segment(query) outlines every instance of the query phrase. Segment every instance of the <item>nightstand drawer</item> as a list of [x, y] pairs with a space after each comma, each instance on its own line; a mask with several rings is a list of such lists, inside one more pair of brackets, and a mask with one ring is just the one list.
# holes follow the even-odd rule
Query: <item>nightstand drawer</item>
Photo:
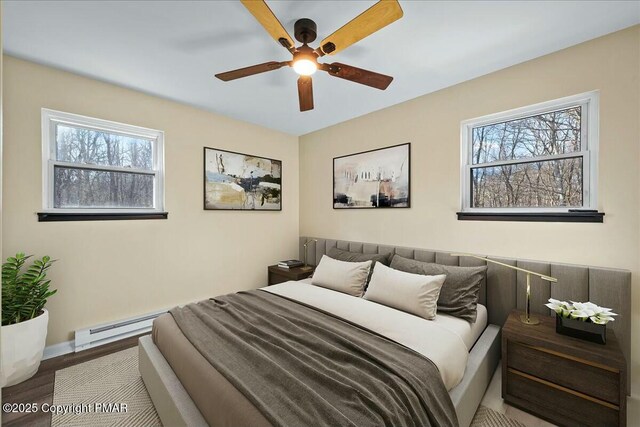
[[538, 414], [551, 421], [564, 426], [592, 426], [597, 427], [618, 426], [620, 413], [616, 406], [611, 404], [556, 385], [554, 384], [508, 368], [507, 373], [507, 383], [505, 401], [516, 406], [534, 408]]
[[602, 367], [596, 364], [578, 360], [568, 355], [553, 354], [552, 350], [541, 349], [509, 340], [507, 348], [507, 366], [517, 370], [602, 400], [618, 405], [620, 400], [620, 373], [610, 368]]
[[292, 280], [291, 278], [286, 276], [275, 273], [270, 273], [269, 276], [269, 285], [272, 285], [285, 282]]
[[297, 281], [305, 279], [312, 276], [315, 268], [311, 266], [287, 268], [282, 268], [276, 265], [272, 265], [268, 267], [268, 285], [272, 285], [289, 281]]

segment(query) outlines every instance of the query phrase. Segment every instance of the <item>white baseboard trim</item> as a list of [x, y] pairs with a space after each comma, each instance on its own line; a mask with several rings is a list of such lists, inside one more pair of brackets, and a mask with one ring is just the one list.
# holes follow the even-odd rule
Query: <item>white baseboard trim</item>
[[66, 354], [73, 353], [75, 349], [74, 346], [74, 341], [66, 341], [64, 342], [45, 347], [43, 354], [43, 360], [44, 360], [59, 356]]

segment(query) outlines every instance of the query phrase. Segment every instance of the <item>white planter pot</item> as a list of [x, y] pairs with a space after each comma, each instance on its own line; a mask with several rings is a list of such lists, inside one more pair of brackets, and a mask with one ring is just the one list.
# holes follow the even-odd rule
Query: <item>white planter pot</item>
[[46, 339], [49, 314], [45, 308], [44, 313], [37, 317], [20, 323], [1, 327], [1, 348], [0, 387], [15, 385], [33, 376], [38, 370], [43, 354]]

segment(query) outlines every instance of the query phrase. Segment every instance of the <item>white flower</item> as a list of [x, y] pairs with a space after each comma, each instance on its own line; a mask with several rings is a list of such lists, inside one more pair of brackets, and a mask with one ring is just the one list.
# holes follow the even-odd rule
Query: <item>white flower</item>
[[572, 300], [573, 305], [577, 308], [583, 309], [600, 309], [600, 307], [595, 304], [588, 302], [580, 303], [582, 302], [573, 302]]
[[564, 301], [560, 301], [552, 298], [550, 298], [548, 304], [545, 304], [548, 308], [554, 311], [564, 317], [568, 317], [570, 312], [573, 308], [570, 304]]
[[570, 312], [570, 317], [573, 319], [585, 320], [591, 316], [592, 312], [584, 310], [576, 309]]
[[609, 322], [609, 321], [613, 321], [616, 320], [612, 317], [592, 316], [594, 317], [590, 317], [590, 319], [593, 323], [598, 324], [605, 324]]
[[550, 297], [549, 302], [550, 303], [545, 304], [545, 306], [559, 314], [562, 312], [562, 307], [565, 303], [561, 301], [551, 298]]
[[590, 321], [597, 324], [605, 324], [616, 319], [612, 316], [617, 316], [617, 314], [612, 312], [610, 308], [604, 308], [590, 302], [574, 302], [572, 301], [569, 303], [550, 298], [548, 304], [544, 305], [554, 311], [560, 316], [585, 321]]
[[598, 313], [594, 308], [599, 308], [591, 303], [584, 303], [572, 302], [575, 310], [570, 314], [574, 318], [578, 317], [582, 318], [594, 316]]

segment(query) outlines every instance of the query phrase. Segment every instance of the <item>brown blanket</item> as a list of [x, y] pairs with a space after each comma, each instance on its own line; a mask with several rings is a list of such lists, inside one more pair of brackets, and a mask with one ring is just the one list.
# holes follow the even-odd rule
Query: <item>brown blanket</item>
[[416, 352], [363, 328], [308, 306], [259, 290], [227, 295], [170, 310], [179, 327], [195, 348], [275, 426], [458, 426], [453, 405], [436, 367], [432, 362]]

